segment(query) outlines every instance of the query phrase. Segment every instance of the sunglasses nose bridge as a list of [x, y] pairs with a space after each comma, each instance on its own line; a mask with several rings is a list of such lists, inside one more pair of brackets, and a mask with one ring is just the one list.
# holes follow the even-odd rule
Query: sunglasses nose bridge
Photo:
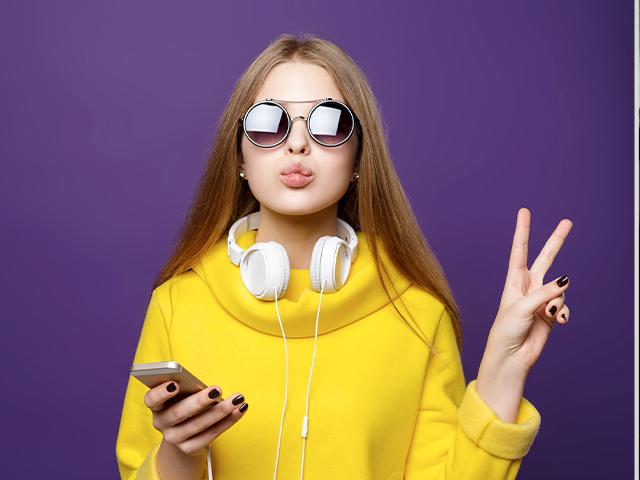
[[[302, 115], [299, 115], [291, 118], [290, 128], [286, 138], [288, 138], [292, 131], [294, 122], [299, 119], [306, 123], [306, 117]], [[305, 126], [305, 132], [306, 130], [306, 124]]]
[[[307, 117], [300, 115], [299, 115], [292, 118], [291, 119], [289, 132], [290, 134], [293, 127], [294, 122], [299, 119], [303, 121], [303, 123], [306, 123]], [[306, 126], [305, 127], [306, 129]]]

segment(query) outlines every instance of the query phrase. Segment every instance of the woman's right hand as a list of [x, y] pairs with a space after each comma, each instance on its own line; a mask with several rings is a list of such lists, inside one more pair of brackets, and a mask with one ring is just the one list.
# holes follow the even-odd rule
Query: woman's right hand
[[[153, 427], [162, 433], [165, 442], [170, 443], [186, 455], [195, 456], [203, 455], [207, 445], [239, 420], [247, 410], [248, 404], [244, 403], [244, 396], [238, 393], [221, 402], [221, 388], [217, 386], [212, 386], [190, 395], [172, 404], [166, 402], [176, 396], [180, 390], [179, 382], [171, 381], [159, 385], [149, 390], [144, 397], [145, 404], [153, 413]], [[175, 391], [169, 391], [167, 387], [172, 384], [176, 386]]]

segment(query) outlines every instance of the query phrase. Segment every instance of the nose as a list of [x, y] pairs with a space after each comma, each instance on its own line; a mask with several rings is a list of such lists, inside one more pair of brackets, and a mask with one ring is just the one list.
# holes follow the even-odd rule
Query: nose
[[[305, 153], [308, 149], [309, 142], [305, 119], [305, 116], [297, 116], [293, 118], [292, 117], [290, 131], [286, 141], [287, 143], [287, 149], [292, 153]], [[296, 124], [296, 120], [301, 120], [297, 126]]]

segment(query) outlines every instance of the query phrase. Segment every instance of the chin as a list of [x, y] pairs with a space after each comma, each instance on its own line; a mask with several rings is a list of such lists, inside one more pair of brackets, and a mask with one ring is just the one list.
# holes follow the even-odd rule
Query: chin
[[299, 216], [309, 215], [317, 212], [323, 209], [319, 208], [307, 207], [298, 205], [294, 207], [290, 205], [282, 206], [278, 205], [273, 208], [269, 207], [272, 211], [282, 215]]
[[281, 215], [299, 216], [310, 215], [319, 212], [329, 207], [339, 200], [337, 198], [334, 202], [324, 202], [320, 204], [315, 202], [312, 204], [305, 204], [298, 201], [294, 202], [289, 202], [285, 200], [277, 203], [267, 202], [265, 203], [261, 202], [261, 205]]

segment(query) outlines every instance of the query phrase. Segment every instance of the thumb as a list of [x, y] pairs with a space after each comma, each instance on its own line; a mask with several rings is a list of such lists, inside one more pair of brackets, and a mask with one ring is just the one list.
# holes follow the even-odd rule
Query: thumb
[[569, 281], [568, 276], [564, 275], [544, 285], [525, 297], [521, 302], [521, 307], [528, 313], [532, 313], [542, 305], [559, 296], [569, 287]]

